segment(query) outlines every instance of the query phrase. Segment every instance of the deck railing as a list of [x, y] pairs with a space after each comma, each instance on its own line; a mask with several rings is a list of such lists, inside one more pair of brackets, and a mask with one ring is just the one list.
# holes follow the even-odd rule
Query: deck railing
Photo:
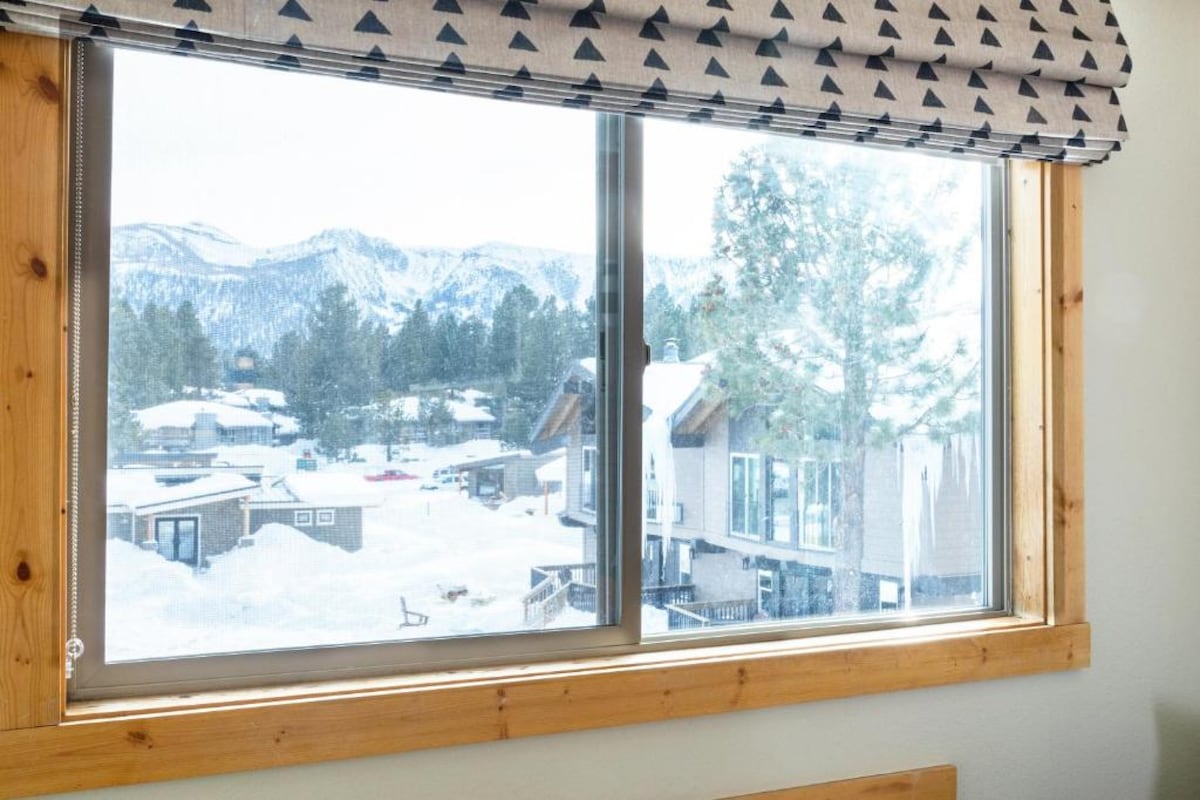
[[744, 623], [752, 621], [758, 613], [757, 600], [750, 599], [710, 602], [667, 604], [668, 618], [668, 626], [670, 630]]

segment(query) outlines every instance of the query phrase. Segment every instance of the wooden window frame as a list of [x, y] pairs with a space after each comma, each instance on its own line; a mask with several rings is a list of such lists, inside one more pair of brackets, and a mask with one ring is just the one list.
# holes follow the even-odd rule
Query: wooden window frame
[[1085, 620], [1082, 469], [1082, 177], [1080, 168], [1015, 161], [1009, 174], [1012, 451], [1012, 616], [784, 641], [762, 641], [538, 664], [154, 698], [68, 704], [63, 670], [66, 534], [66, 353], [67, 43], [0, 32], [0, 284], [0, 754], [0, 798], [154, 781], [628, 724], [1085, 667], [1090, 663], [1090, 628]]

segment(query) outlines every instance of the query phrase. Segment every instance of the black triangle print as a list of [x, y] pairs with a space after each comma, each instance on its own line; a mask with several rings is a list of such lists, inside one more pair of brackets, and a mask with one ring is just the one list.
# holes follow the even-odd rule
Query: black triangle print
[[708, 0], [706, 5], [709, 7], [732, 11], [733, 7], [725, 0]]
[[1031, 106], [1027, 118], [1027, 123], [1043, 125], [1047, 124], [1047, 121], [1036, 108]]
[[[1118, 131], [1123, 133], [1127, 133], [1128, 131], [1127, 125], [1124, 116], [1120, 114], [1118, 121]], [[1117, 146], [1119, 147], [1119, 142]]]
[[1077, 15], [1077, 12], [1069, 0], [1062, 0], [1060, 7], [1060, 13], [1072, 15]]
[[1124, 36], [1122, 32], [1118, 32], [1115, 42], [1118, 45], [1124, 47], [1128, 46]]
[[844, 24], [846, 21], [832, 3], [828, 3], [823, 13], [823, 18], [825, 21]]
[[1046, 33], [1047, 31], [1041, 24], [1036, 17], [1031, 17], [1029, 27], [1031, 32], [1040, 33]]
[[177, 38], [189, 40], [197, 42], [212, 43], [213, 39], [212, 35], [205, 32], [200, 31], [196, 22], [193, 20], [187, 23], [184, 27], [175, 30], [174, 34]]
[[1036, 60], [1054, 61], [1055, 58], [1051, 49], [1044, 40], [1040, 40], [1038, 45], [1032, 57]]
[[915, 77], [919, 80], [930, 81], [939, 81], [939, 78], [932, 66], [932, 65], [927, 62], [923, 62], [919, 66]]
[[[103, 27], [93, 26], [88, 32], [85, 38], [89, 39], [108, 38], [108, 34]], [[176, 48], [177, 51], [183, 49], [182, 47], [185, 43], [191, 47], [186, 48], [195, 51], [195, 46], [192, 42], [180, 41]]]
[[1032, 1], [1033, 0], [1022, 0], [1020, 6], [1020, 10], [1032, 12], [1036, 13], [1038, 10]]
[[647, 54], [642, 65], [649, 68], [665, 70], [669, 71], [670, 68], [658, 52], [652, 47]]
[[950, 21], [950, 17], [946, 13], [936, 2], [932, 3], [928, 14], [929, 18], [944, 21]]
[[892, 126], [892, 123], [890, 113], [886, 113], [879, 117], [868, 121], [874, 125]]
[[975, 139], [981, 139], [990, 140], [992, 129], [990, 123], [986, 122], [981, 127], [970, 134], [970, 138]]
[[1086, 138], [1082, 129], [1077, 132], [1077, 134], [1073, 137], [1067, 140], [1067, 147], [1083, 149], [1087, 147]]
[[821, 49], [818, 54], [815, 64], [819, 66], [837, 69], [838, 65], [830, 50], [826, 49]]
[[432, 89], [436, 91], [447, 91], [448, 87], [453, 87], [454, 85], [453, 79], [448, 76], [442, 75], [433, 78], [430, 82]]
[[826, 75], [823, 80], [820, 88], [823, 93], [843, 94], [842, 90], [830, 76]]
[[707, 122], [712, 120], [714, 116], [713, 110], [705, 108], [690, 112], [687, 117], [690, 122]]
[[889, 71], [885, 61], [878, 56], [871, 55], [867, 57], [865, 65], [866, 69], [880, 71]]
[[1093, 40], [1083, 31], [1080, 28], [1076, 27], [1073, 30], [1072, 35], [1073, 39], [1081, 41], [1087, 41], [1089, 42]]
[[721, 16], [715, 24], [711, 26], [713, 31], [720, 33], [729, 33], [731, 29], [725, 16]]
[[931, 90], [927, 90], [923, 102], [923, 107], [944, 108], [945, 106], [941, 99]]
[[95, 5], [89, 5], [87, 9], [80, 16], [79, 21], [84, 24], [104, 28], [120, 29], [119, 21], [114, 17], [103, 14], [97, 9]]
[[1037, 133], [1029, 134], [1022, 136], [1020, 142], [1023, 147], [1040, 147], [1042, 144], [1041, 140]]
[[705, 70], [705, 74], [710, 76], [722, 78], [730, 78], [729, 74], [715, 58], [710, 58], [707, 66]]
[[277, 15], [281, 16], [306, 21], [311, 21], [313, 20], [297, 0], [288, 0], [279, 11]]
[[1085, 94], [1078, 83], [1074, 82], [1069, 82], [1065, 84], [1064, 93], [1066, 97], [1079, 98], [1085, 97]]
[[363, 66], [360, 69], [346, 72], [345, 77], [352, 79], [370, 81], [377, 81], [380, 77], [380, 73], [377, 68], [369, 66]]
[[976, 113], [980, 113], [989, 115], [993, 115], [994, 112], [982, 97], [977, 97], [974, 109]]
[[772, 67], [768, 67], [765, 71], [760, 81], [761, 85], [772, 86], [787, 87], [786, 83]]
[[439, 42], [460, 45], [466, 45], [467, 43], [449, 23], [445, 23], [435, 39]]
[[1132, 61], [1130, 56], [1126, 55], [1121, 67], [1120, 71], [1127, 74], [1132, 72]]
[[295, 34], [292, 34], [284, 44], [284, 46], [293, 49], [298, 49], [303, 50], [304, 46], [299, 37]]
[[1107, 12], [1105, 24], [1108, 27], [1120, 27], [1116, 17], [1112, 11]]
[[[196, 48], [194, 43], [186, 40], [180, 40], [175, 46], [172, 51], [175, 54], [186, 57], [195, 52]], [[271, 67], [272, 65], [268, 62], [266, 66]]]
[[756, 49], [755, 54], [760, 57], [781, 58], [781, 54], [773, 39], [762, 39]]
[[532, 75], [526, 66], [521, 66], [513, 75], [514, 79], [527, 81], [532, 80]]
[[895, 46], [890, 46], [885, 50], [879, 54], [879, 57], [884, 58], [894, 59], [896, 57], [895, 52]]
[[1120, 104], [1119, 98], [1115, 90], [1110, 90], [1110, 95], [1109, 104], [1115, 106], [1119, 106]]
[[980, 66], [978, 69], [982, 71], [991, 71], [994, 69], [994, 65], [992, 61], [990, 61], [985, 64]]
[[368, 10], [355, 26], [354, 31], [360, 33], [365, 33], [383, 35], [391, 35], [387, 28], [378, 18], [373, 11]]
[[12, 20], [7, 13], [2, 9], [0, 9], [0, 24], [11, 24]]
[[839, 52], [844, 50], [844, 46], [840, 37], [836, 37], [830, 44], [825, 47], [830, 50], [839, 51]]
[[977, 71], [972, 71], [971, 75], [968, 82], [968, 86], [972, 88], [986, 90], [989, 88]]
[[882, 23], [879, 30], [878, 36], [882, 38], [888, 38], [900, 40], [902, 38], [897, 30], [892, 26], [890, 22], [885, 19]]
[[984, 6], [981, 4], [977, 12], [976, 19], [981, 21], [992, 22], [996, 22], [997, 20], [991, 12]]
[[269, 66], [284, 69], [299, 68], [302, 64], [296, 56], [288, 54], [282, 54], [267, 65]]
[[896, 99], [888, 86], [884, 82], [879, 81], [874, 93], [874, 97], [881, 99], [892, 101]]
[[355, 57], [376, 62], [386, 63], [388, 60], [383, 50], [378, 45], [374, 45], [371, 49], [365, 56]]
[[591, 97], [583, 94], [581, 94], [571, 98], [566, 98], [562, 100], [562, 105], [566, 107], [585, 108], [591, 105]]
[[174, 0], [173, 7], [190, 11], [205, 13], [211, 13], [213, 8], [204, 0]]
[[[925, 133], [932, 134], [940, 134], [944, 132], [942, 120], [941, 122], [940, 118], [933, 121], [935, 122], [919, 126], [919, 130]], [[929, 137], [922, 137], [923, 139], [927, 139]]]
[[1072, 120], [1086, 122], [1092, 122], [1091, 118], [1081, 106], [1075, 105]]
[[665, 101], [669, 98], [667, 88], [661, 79], [656, 78], [649, 88], [640, 95], [645, 99], [656, 102]]
[[580, 44], [572, 57], [576, 60], [595, 61], [605, 61], [605, 59], [589, 38], [585, 37]]
[[[772, 37], [775, 42], [787, 43], [789, 39], [788, 31], [786, 27], [781, 27], [779, 31]], [[840, 39], [834, 40], [840, 42]]]
[[576, 28], [586, 28], [600, 30], [601, 26], [593, 13], [587, 9], [583, 9], [576, 12], [569, 23], [569, 27]]
[[759, 106], [758, 111], [763, 114], [780, 115], [786, 115], [786, 107], [781, 98], [777, 98], [769, 105], [763, 105]]
[[948, 64], [948, 60], [946, 54], [942, 54], [931, 63], [942, 65]]
[[716, 47], [723, 47], [722, 43], [715, 30], [710, 28], [701, 30], [696, 39], [696, 43]]
[[1042, 73], [1041, 68], [1036, 69], [1030, 72], [1026, 73], [1027, 76], [1036, 78], [1040, 78]]
[[[842, 117], [842, 112], [839, 105], [835, 102], [830, 105], [828, 109], [820, 114], [818, 119], [824, 122], [840, 122]], [[823, 128], [826, 126], [820, 126]]]
[[935, 38], [935, 45], [954, 47], [955, 43], [953, 39], [947, 31], [943, 28], [939, 28], [938, 32]]
[[1098, 70], [1099, 68], [1097, 63], [1094, 57], [1090, 51], [1085, 51], [1085, 54], [1081, 62], [1081, 67], [1090, 70]]
[[433, 5], [432, 10], [439, 13], [448, 13], [461, 15], [463, 12], [457, 0], [435, 0]]
[[648, 19], [643, 25], [639, 35], [640, 38], [658, 41], [665, 41], [664, 37], [655, 24]]
[[452, 52], [440, 66], [436, 67], [437, 71], [448, 72], [458, 74], [465, 74], [466, 71], [465, 66], [457, 54]]
[[570, 87], [574, 90], [583, 92], [596, 93], [603, 91], [603, 86], [595, 73], [590, 73], [588, 77], [584, 82], [578, 84], [574, 84]]
[[534, 52], [538, 52], [536, 45], [523, 33], [518, 30], [513, 36], [508, 46], [510, 49]]
[[781, 0], [777, 0], [770, 14], [771, 18], [780, 19], [792, 20], [795, 18], [786, 5]]
[[985, 27], [981, 39], [981, 44], [986, 46], [997, 47], [1002, 47], [1001, 43], [990, 29]]
[[670, 22], [668, 13], [664, 7], [661, 4], [652, 16], [647, 20], [650, 22], [664, 24], [669, 24]]
[[523, 88], [515, 85], [509, 85], [505, 87], [494, 91], [492, 96], [498, 99], [505, 100], [518, 99], [522, 97], [524, 92]]
[[722, 106], [726, 105], [726, 101], [722, 92], [718, 91], [708, 99], [703, 102], [713, 105], [720, 105]]
[[1034, 87], [1025, 79], [1023, 77], [1019, 85], [1019, 95], [1032, 98], [1039, 98], [1040, 96]]
[[522, 3], [517, 0], [507, 0], [501, 11], [502, 17], [524, 20], [530, 20], [530, 15]]
[[887, 12], [898, 13], [896, 8], [890, 0], [876, 0], [874, 9]]

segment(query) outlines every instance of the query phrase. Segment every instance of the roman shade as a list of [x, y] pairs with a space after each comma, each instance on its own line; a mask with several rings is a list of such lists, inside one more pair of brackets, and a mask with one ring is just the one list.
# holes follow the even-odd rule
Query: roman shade
[[969, 154], [1089, 163], [1106, 159], [1127, 135], [1116, 92], [1132, 72], [1128, 48], [1108, 0], [577, 0], [103, 0], [99, 2], [0, 0], [0, 27], [64, 36], [80, 36], [172, 51], [508, 99], [677, 118], [832, 139]]

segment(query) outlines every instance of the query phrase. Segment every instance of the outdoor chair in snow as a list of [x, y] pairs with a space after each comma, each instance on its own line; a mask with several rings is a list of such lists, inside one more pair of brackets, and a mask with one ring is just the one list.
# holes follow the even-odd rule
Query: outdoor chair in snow
[[401, 628], [409, 626], [419, 626], [427, 624], [429, 619], [428, 615], [421, 613], [408, 610], [405, 597], [401, 596], [400, 601], [403, 619], [399, 626]]

